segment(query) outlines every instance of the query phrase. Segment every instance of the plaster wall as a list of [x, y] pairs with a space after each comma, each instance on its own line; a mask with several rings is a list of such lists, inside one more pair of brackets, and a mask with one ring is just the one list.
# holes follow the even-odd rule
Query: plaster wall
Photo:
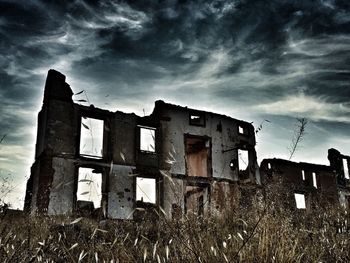
[[52, 167], [54, 171], [52, 184], [50, 194], [50, 199], [48, 209], [48, 215], [70, 214], [73, 212], [74, 202], [76, 195], [75, 191], [76, 169], [74, 161], [75, 160], [56, 157], [53, 157], [52, 163]]
[[137, 116], [133, 114], [126, 114], [118, 112], [114, 115], [113, 122], [112, 141], [113, 161], [114, 163], [123, 164], [135, 165], [136, 146], [135, 142], [136, 138], [136, 120]]
[[184, 180], [175, 178], [168, 177], [164, 177], [166, 178], [163, 178], [163, 187], [164, 191], [163, 200], [163, 209], [166, 215], [170, 218], [171, 218], [173, 212], [175, 212], [173, 208], [178, 207], [183, 213], [184, 209]]
[[238, 136], [238, 124], [239, 123], [224, 117], [219, 117], [221, 115], [205, 114], [205, 127], [189, 125], [189, 115], [188, 111], [180, 110], [174, 110], [170, 109], [162, 114], [170, 118], [170, 121], [162, 121], [161, 123], [163, 139], [162, 155], [167, 157], [165, 158], [175, 161], [170, 167], [170, 173], [185, 175], [186, 171], [185, 151], [184, 134], [189, 134], [199, 136], [207, 136], [211, 138], [212, 174], [214, 178], [222, 178], [232, 180], [238, 180], [238, 169], [231, 171], [230, 164], [231, 159], [237, 159], [237, 150], [234, 150], [223, 153], [223, 150], [234, 149], [239, 143], [248, 144], [255, 143], [248, 137]]
[[134, 176], [133, 171], [135, 168], [134, 166], [118, 165], [113, 165], [111, 172], [109, 175], [108, 208], [108, 217], [118, 219], [133, 219], [134, 203], [135, 194], [134, 191]]

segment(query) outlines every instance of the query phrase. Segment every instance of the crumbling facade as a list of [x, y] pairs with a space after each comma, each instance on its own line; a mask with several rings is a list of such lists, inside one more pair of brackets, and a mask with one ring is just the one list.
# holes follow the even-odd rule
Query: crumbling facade
[[346, 208], [350, 209], [350, 182], [349, 173], [350, 157], [342, 154], [338, 151], [334, 149], [328, 149], [329, 166], [302, 162], [293, 162], [288, 160], [278, 159], [264, 159], [261, 163], [260, 168], [263, 184], [266, 185], [278, 182], [278, 190], [284, 194], [283, 202], [286, 207], [311, 210], [320, 206], [329, 206], [340, 205]]
[[90, 106], [84, 106], [73, 102], [72, 97], [73, 93], [70, 87], [65, 81], [65, 75], [50, 69], [46, 81], [43, 106], [38, 116], [38, 128], [35, 159], [27, 185], [25, 204], [25, 210], [32, 213], [61, 214], [73, 214], [78, 212], [99, 210], [104, 217], [120, 219], [132, 219], [137, 212], [149, 208], [161, 209], [169, 218], [191, 213], [202, 215], [238, 206], [241, 193], [246, 185], [260, 184], [260, 175], [256, 157], [254, 127], [249, 123], [222, 115], [188, 108], [157, 101], [152, 114], [144, 117], [121, 112], [112, 112]]
[[337, 193], [338, 193], [339, 203], [344, 207], [348, 209], [350, 209], [350, 175], [350, 156], [345, 155], [341, 153], [337, 150], [332, 148], [328, 150], [328, 159], [330, 163], [330, 166], [336, 177]]

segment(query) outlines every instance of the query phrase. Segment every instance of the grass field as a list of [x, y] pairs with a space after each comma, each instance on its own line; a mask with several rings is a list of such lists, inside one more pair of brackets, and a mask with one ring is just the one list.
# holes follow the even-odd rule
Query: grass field
[[141, 222], [104, 220], [100, 221], [84, 218], [62, 217], [34, 217], [14, 216], [2, 214], [0, 226], [0, 262], [179, 262], [183, 263], [188, 262], [350, 262], [350, 229], [346, 226], [350, 216], [341, 208], [320, 209], [312, 213], [307, 213], [303, 211], [287, 211], [280, 208], [273, 202], [268, 202], [263, 206], [254, 204], [238, 211], [229, 211], [218, 216], [210, 216], [204, 219], [193, 217], [189, 218], [185, 217], [180, 220], [167, 220], [160, 215], [159, 220], [146, 219]]

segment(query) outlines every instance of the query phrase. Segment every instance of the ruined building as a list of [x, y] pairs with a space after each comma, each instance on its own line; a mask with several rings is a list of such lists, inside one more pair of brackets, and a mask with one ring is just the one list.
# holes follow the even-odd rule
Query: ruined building
[[340, 204], [345, 207], [349, 209], [350, 209], [350, 156], [345, 155], [340, 153], [340, 152], [335, 149], [329, 149], [328, 152], [328, 157], [330, 164], [330, 166], [334, 173], [336, 178], [337, 191]]
[[205, 214], [236, 206], [241, 202], [242, 193], [252, 185], [260, 183], [259, 167], [256, 160], [254, 128], [251, 124], [222, 115], [188, 108], [157, 101], [151, 115], [143, 117], [118, 111], [112, 112], [91, 106], [85, 106], [72, 102], [73, 91], [65, 81], [65, 75], [50, 69], [46, 80], [43, 105], [38, 117], [38, 126], [35, 159], [27, 185], [25, 204], [25, 210], [31, 213], [62, 214], [72, 214], [84, 211], [99, 211], [104, 217], [122, 219], [132, 219], [136, 212], [149, 208], [161, 209], [169, 218], [186, 213]]
[[320, 206], [329, 206], [340, 205], [350, 210], [350, 179], [349, 175], [350, 163], [350, 156], [343, 155], [338, 151], [334, 149], [329, 149], [328, 154], [329, 166], [302, 162], [293, 162], [288, 160], [278, 159], [264, 159], [261, 163], [260, 168], [262, 180], [264, 185], [279, 182], [280, 191], [283, 193], [283, 202], [286, 207], [295, 207], [301, 209], [311, 210]]

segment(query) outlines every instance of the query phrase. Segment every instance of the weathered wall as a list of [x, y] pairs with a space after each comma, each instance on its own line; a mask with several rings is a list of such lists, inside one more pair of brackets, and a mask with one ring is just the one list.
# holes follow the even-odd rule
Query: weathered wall
[[76, 173], [77, 169], [73, 159], [62, 158], [58, 157], [53, 157], [52, 163], [52, 167], [54, 171], [53, 178], [49, 196], [50, 200], [48, 208], [48, 214], [53, 215], [58, 215], [67, 213], [69, 214], [73, 213], [74, 203], [76, 196], [75, 191], [75, 187]]
[[133, 170], [136, 168], [132, 166], [117, 165], [113, 165], [112, 171], [109, 175], [108, 196], [108, 218], [129, 219], [133, 219], [133, 212], [135, 208], [134, 204], [135, 200], [134, 191], [134, 179]]
[[[170, 168], [171, 173], [185, 175], [186, 171], [185, 152], [184, 135], [188, 134], [200, 136], [207, 136], [211, 138], [212, 176], [218, 178], [225, 178], [233, 181], [238, 180], [238, 169], [233, 171], [230, 167], [230, 161], [233, 159], [237, 159], [237, 150], [234, 150], [223, 153], [224, 150], [236, 148], [237, 145], [242, 144], [251, 145], [253, 148], [255, 144], [254, 136], [238, 136], [238, 121], [236, 122], [232, 119], [208, 113], [206, 115], [206, 123], [205, 127], [193, 126], [189, 125], [189, 112], [185, 110], [180, 110], [168, 108], [161, 113], [164, 119], [168, 118], [168, 121], [161, 121], [161, 126], [163, 137], [162, 155], [166, 156], [170, 159], [175, 159], [175, 161]], [[217, 126], [221, 126], [220, 130]]]
[[238, 188], [238, 184], [234, 184], [226, 182], [213, 182], [212, 193], [212, 204], [213, 212], [219, 214], [225, 211], [232, 211], [237, 210], [239, 206], [240, 192]]
[[[140, 205], [136, 201], [136, 176], [156, 179], [157, 200], [155, 205], [146, 204], [145, 207], [156, 208], [161, 205], [169, 218], [190, 209], [198, 208], [195, 203], [201, 200], [204, 213], [236, 209], [239, 203], [249, 204], [249, 198], [255, 190], [256, 183], [260, 185], [260, 173], [265, 184], [280, 178], [285, 189], [286, 204], [295, 204], [293, 193], [304, 193], [308, 198], [307, 202], [310, 207], [317, 201], [332, 203], [336, 199], [345, 206], [350, 206], [350, 179], [344, 171], [343, 160], [347, 160], [347, 168], [350, 169], [350, 156], [346, 156], [334, 149], [329, 149], [328, 156], [331, 166], [326, 166], [306, 163], [297, 163], [279, 159], [267, 159], [262, 161], [260, 171], [256, 159], [254, 127], [249, 123], [231, 118], [227, 116], [196, 110], [156, 101], [154, 111], [150, 116], [141, 117], [120, 112], [114, 113], [91, 106], [76, 105], [72, 100], [73, 92], [65, 81], [65, 75], [50, 69], [46, 80], [43, 107], [39, 114], [35, 161], [32, 167], [25, 202], [26, 210], [51, 214], [76, 213], [76, 199], [77, 181], [79, 168], [95, 169], [102, 177], [102, 209], [111, 218], [133, 218], [133, 211]], [[97, 158], [80, 154], [81, 119], [85, 117], [98, 119], [104, 122], [102, 158]], [[155, 128], [155, 153], [140, 150], [140, 126]], [[249, 167], [243, 172], [237, 166], [239, 162], [238, 149], [249, 151]], [[317, 188], [313, 186], [312, 172], [316, 173]], [[197, 122], [190, 121], [190, 114], [198, 115]], [[195, 169], [204, 163], [209, 169]], [[187, 162], [191, 162], [191, 174], [187, 168]], [[305, 179], [301, 176], [304, 170]]]
[[[348, 169], [349, 172], [350, 168], [350, 156], [345, 155], [341, 153], [337, 150], [332, 148], [328, 150], [328, 157], [330, 164], [330, 166], [334, 172], [337, 179], [338, 192], [338, 196], [339, 202], [343, 207], [350, 209], [350, 178], [347, 178], [347, 174], [346, 174], [344, 169]], [[344, 164], [343, 160], [345, 160], [345, 166], [344, 168]]]
[[136, 122], [137, 116], [133, 114], [125, 114], [120, 112], [116, 112], [113, 119], [112, 147], [113, 155], [113, 162], [118, 164], [122, 164], [135, 165], [136, 146], [135, 142], [136, 138]]
[[[233, 119], [226, 116], [204, 112], [199, 112], [205, 116], [205, 126], [197, 126], [189, 124], [189, 115], [192, 110], [172, 105], [157, 101], [155, 110], [160, 120], [160, 133], [162, 134], [160, 167], [170, 172], [176, 185], [165, 182], [164, 187], [164, 209], [168, 215], [172, 209], [174, 194], [170, 194], [174, 188], [177, 192], [179, 207], [184, 212], [186, 209], [186, 202], [185, 198], [187, 185], [192, 186], [202, 184], [204, 190], [203, 195], [205, 205], [204, 209], [205, 213], [219, 211], [223, 211], [224, 209], [238, 207], [239, 203], [239, 194], [240, 190], [236, 182], [240, 180], [238, 168], [231, 169], [230, 164], [233, 159], [238, 164], [238, 148], [249, 150], [249, 165], [247, 171], [250, 182], [255, 183], [255, 176], [258, 176], [257, 181], [261, 181], [256, 160], [254, 127], [251, 124]], [[208, 178], [202, 177], [188, 177], [186, 158], [185, 140], [188, 135], [201, 136], [205, 138], [209, 138], [211, 151], [210, 155], [211, 159], [211, 170]], [[245, 127], [245, 134], [239, 134], [239, 125]]]
[[340, 188], [338, 192], [339, 198], [339, 202], [341, 206], [345, 208], [350, 209], [350, 190], [348, 189], [341, 188], [341, 190]]
[[163, 178], [163, 209], [170, 219], [171, 218], [173, 214], [177, 212], [176, 210], [181, 211], [183, 214], [184, 208], [184, 183], [182, 179], [173, 178], [169, 175]]
[[78, 138], [77, 127], [77, 119], [76, 112], [73, 104], [69, 102], [52, 100], [44, 107], [47, 107], [47, 119], [46, 138], [44, 147], [51, 149], [53, 155], [75, 155], [76, 151], [76, 147]]
[[[27, 183], [28, 188], [27, 186], [25, 200], [25, 205], [24, 209], [27, 213], [34, 214], [36, 210], [37, 202], [36, 203], [37, 198], [40, 170], [40, 161], [38, 158], [34, 163], [31, 168], [31, 173], [30, 178]], [[30, 182], [31, 186], [28, 185]]]
[[[300, 193], [305, 195], [306, 201], [310, 209], [316, 204], [331, 204], [336, 202], [337, 198], [337, 187], [335, 174], [329, 166], [306, 163], [298, 163], [281, 159], [264, 159], [260, 165], [260, 169], [263, 179], [263, 183], [266, 185], [280, 180], [282, 189], [278, 189], [277, 191], [285, 192], [285, 198], [284, 202], [289, 205], [295, 207], [294, 193]], [[316, 174], [316, 183], [317, 187], [314, 187], [312, 172]], [[305, 181], [303, 178], [302, 171], [304, 171]]]
[[44, 150], [46, 144], [45, 139], [46, 141], [47, 119], [47, 107], [42, 107], [42, 108], [38, 115], [38, 123], [37, 136], [36, 147], [35, 158], [39, 157], [40, 155]]
[[[205, 115], [205, 126], [190, 125], [189, 120], [190, 109], [157, 101], [152, 115], [144, 117], [118, 112], [114, 113], [91, 106], [84, 106], [73, 103], [72, 98], [73, 92], [65, 81], [65, 76], [58, 72], [50, 70], [46, 81], [43, 106], [38, 118], [38, 127], [35, 164], [32, 169], [31, 179], [26, 198], [27, 209], [50, 214], [75, 213], [77, 208], [77, 186], [79, 168], [90, 168], [102, 175], [102, 210], [111, 218], [133, 218], [133, 212], [138, 205], [136, 201], [135, 173], [142, 177], [154, 178], [157, 182], [157, 201], [154, 206], [161, 205], [168, 216], [186, 210], [185, 197], [191, 187], [203, 186], [202, 192], [195, 193], [190, 197], [196, 201], [199, 197], [203, 202], [204, 213], [210, 212], [212, 201], [218, 209], [234, 203], [239, 189], [236, 182], [240, 180], [238, 168], [233, 169], [229, 166], [232, 160], [238, 163], [237, 149], [249, 149], [250, 168], [247, 170], [250, 178], [254, 179], [257, 166], [256, 161], [254, 128], [251, 124], [221, 115], [197, 111]], [[206, 178], [189, 177], [186, 171], [185, 140], [186, 135], [202, 136], [209, 139], [206, 147], [211, 150], [208, 159], [207, 173], [201, 170], [201, 174], [208, 174]], [[86, 117], [104, 121], [102, 158], [80, 154], [81, 120]], [[155, 131], [155, 153], [140, 151], [140, 126], [153, 127]], [[239, 125], [245, 127], [243, 135], [239, 133]]]
[[350, 156], [348, 156], [341, 154], [338, 150], [334, 149], [329, 149], [328, 152], [328, 159], [330, 163], [330, 165], [335, 172], [337, 177], [337, 181], [338, 185], [339, 185], [346, 188], [350, 188], [350, 178], [346, 178], [345, 172], [344, 170], [343, 159], [345, 159], [347, 163], [347, 167], [349, 171], [350, 165]]

